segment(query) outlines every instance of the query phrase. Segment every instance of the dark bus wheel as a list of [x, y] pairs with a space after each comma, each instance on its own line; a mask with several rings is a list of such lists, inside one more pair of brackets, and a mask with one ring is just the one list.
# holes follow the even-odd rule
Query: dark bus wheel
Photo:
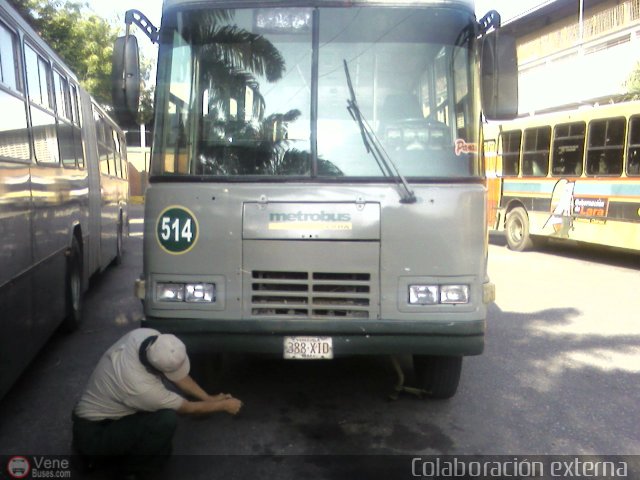
[[67, 268], [65, 292], [66, 310], [66, 317], [63, 322], [62, 326], [63, 330], [70, 332], [76, 330], [79, 326], [82, 320], [82, 254], [77, 240], [74, 237], [67, 261]]
[[415, 376], [419, 387], [424, 390], [427, 398], [440, 399], [445, 399], [450, 398], [455, 395], [458, 387], [462, 365], [462, 357], [458, 356], [425, 356], [415, 355], [413, 358]]
[[123, 247], [123, 227], [122, 218], [120, 218], [117, 228], [116, 251], [116, 255], [113, 261], [114, 265], [119, 265], [122, 263]]
[[518, 207], [510, 211], [506, 220], [506, 238], [508, 246], [511, 250], [523, 252], [522, 251], [530, 250], [533, 246], [533, 242], [529, 232], [529, 223], [526, 211], [522, 207]]

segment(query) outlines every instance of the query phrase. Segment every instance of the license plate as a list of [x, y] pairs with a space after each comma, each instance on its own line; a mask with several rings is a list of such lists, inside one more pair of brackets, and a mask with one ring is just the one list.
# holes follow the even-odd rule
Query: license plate
[[310, 360], [317, 359], [333, 359], [333, 345], [331, 337], [284, 337], [284, 359]]

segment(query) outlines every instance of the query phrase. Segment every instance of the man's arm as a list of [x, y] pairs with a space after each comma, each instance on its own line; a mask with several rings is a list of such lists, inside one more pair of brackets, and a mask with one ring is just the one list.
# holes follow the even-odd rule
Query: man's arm
[[230, 414], [235, 415], [239, 412], [242, 406], [242, 402], [239, 400], [232, 397], [223, 399], [216, 399], [213, 396], [214, 399], [195, 401], [184, 400], [177, 412], [183, 414], [202, 415], [217, 412], [226, 412]]
[[183, 414], [205, 414], [217, 412], [226, 412], [234, 415], [238, 413], [242, 406], [242, 402], [228, 394], [220, 394], [212, 396], [202, 389], [193, 378], [188, 375], [181, 380], [174, 382], [177, 387], [184, 393], [199, 400], [197, 401], [184, 400], [177, 412]]
[[204, 401], [215, 399], [221, 400], [227, 398], [231, 398], [231, 396], [226, 394], [222, 394], [213, 396], [210, 395], [200, 387], [198, 383], [189, 375], [180, 380], [173, 383], [184, 393], [190, 396], [199, 400]]

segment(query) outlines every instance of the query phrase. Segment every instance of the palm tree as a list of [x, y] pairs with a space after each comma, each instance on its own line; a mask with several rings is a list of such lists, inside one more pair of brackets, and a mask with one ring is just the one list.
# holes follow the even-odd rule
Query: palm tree
[[186, 14], [185, 24], [190, 26], [184, 29], [185, 40], [199, 49], [198, 55], [204, 83], [208, 83], [212, 97], [222, 101], [228, 97], [229, 92], [243, 91], [247, 86], [254, 91], [254, 111], [264, 111], [264, 99], [259, 93], [259, 85], [255, 77], [260, 76], [265, 77], [270, 83], [281, 79], [286, 67], [284, 59], [277, 48], [263, 36], [249, 32], [235, 25], [226, 24], [234, 18], [235, 10], [223, 9], [222, 10], [196, 11]]
[[[230, 24], [235, 15], [235, 10], [212, 10], [207, 12], [195, 11], [188, 14], [185, 19], [184, 39], [198, 50], [202, 86], [208, 89], [209, 100], [208, 111], [212, 113], [214, 132], [209, 132], [209, 139], [224, 141], [212, 154], [211, 166], [216, 173], [230, 175], [248, 173], [275, 175], [305, 175], [309, 173], [311, 162], [311, 153], [296, 149], [288, 139], [288, 127], [302, 115], [296, 108], [284, 113], [276, 113], [264, 118], [265, 101], [260, 92], [260, 84], [255, 77], [264, 77], [269, 82], [275, 82], [281, 79], [286, 69], [285, 61], [278, 49], [266, 38]], [[321, 160], [319, 168], [327, 174], [336, 175], [343, 174], [335, 167]], [[244, 105], [245, 93], [248, 88], [252, 91], [253, 102], [251, 115], [244, 115], [249, 105]], [[240, 99], [235, 118], [229, 118], [229, 98]], [[249, 171], [240, 165], [244, 156], [248, 156]], [[225, 138], [234, 138], [234, 145], [226, 145]]]

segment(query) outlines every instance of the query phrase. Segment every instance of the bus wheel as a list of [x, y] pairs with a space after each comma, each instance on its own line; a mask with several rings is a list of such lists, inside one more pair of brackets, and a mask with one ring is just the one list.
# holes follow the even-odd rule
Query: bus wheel
[[82, 320], [82, 259], [81, 250], [75, 236], [67, 259], [67, 268], [65, 292], [66, 309], [67, 315], [63, 322], [62, 327], [65, 331], [70, 332], [76, 330], [79, 326]]
[[524, 208], [518, 207], [511, 210], [507, 216], [505, 229], [506, 231], [506, 238], [508, 246], [511, 250], [523, 252], [522, 251], [530, 250], [533, 246], [533, 241], [529, 233], [529, 223], [527, 214]]
[[114, 265], [119, 265], [122, 263], [123, 247], [123, 225], [122, 218], [121, 215], [117, 227], [116, 251], [116, 255], [113, 261]]
[[413, 360], [415, 377], [419, 387], [425, 391], [425, 396], [429, 398], [438, 399], [445, 399], [450, 398], [455, 395], [458, 387], [462, 365], [462, 357], [458, 356], [428, 356], [414, 355]]

